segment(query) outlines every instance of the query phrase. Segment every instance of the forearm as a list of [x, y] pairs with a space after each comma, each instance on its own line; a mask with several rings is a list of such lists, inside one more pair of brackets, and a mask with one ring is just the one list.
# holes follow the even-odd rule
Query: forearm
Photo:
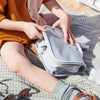
[[24, 22], [20, 21], [14, 21], [7, 19], [3, 19], [0, 23], [0, 29], [9, 30], [19, 31], [23, 31], [23, 26]]
[[62, 18], [67, 16], [67, 14], [61, 7], [55, 0], [50, 0], [50, 1], [45, 3], [45, 6], [55, 15], [59, 18]]
[[52, 13], [58, 17], [59, 18], [63, 18], [67, 16], [68, 14], [67, 13], [63, 11], [63, 9], [58, 7], [57, 5], [56, 8], [55, 6], [52, 10]]

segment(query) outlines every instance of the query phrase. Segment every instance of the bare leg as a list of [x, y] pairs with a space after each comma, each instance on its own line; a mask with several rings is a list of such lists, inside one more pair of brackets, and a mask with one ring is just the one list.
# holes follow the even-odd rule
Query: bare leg
[[52, 92], [55, 86], [58, 81], [58, 80], [47, 72], [41, 69], [30, 63], [30, 62], [27, 58], [24, 52], [24, 47], [21, 43], [15, 42], [7, 42], [2, 46], [1, 51], [1, 55], [3, 59], [6, 63], [9, 69], [16, 73], [20, 75], [29, 81], [33, 84], [46, 91], [50, 93]]
[[[4, 44], [3, 45], [1, 49], [1, 55], [4, 60], [9, 68], [14, 72], [20, 75], [28, 80], [35, 85], [48, 92], [49, 93], [51, 93], [58, 98], [56, 99], [59, 100], [57, 99], [62, 100], [74, 100], [75, 97], [76, 99], [76, 96], [81, 92], [75, 88], [64, 82], [59, 81], [54, 77], [52, 76], [47, 72], [41, 69], [30, 63], [30, 62], [27, 58], [24, 52], [24, 48], [22, 44], [17, 42], [7, 42]], [[86, 97], [84, 96], [79, 99], [81, 100], [90, 100]]]

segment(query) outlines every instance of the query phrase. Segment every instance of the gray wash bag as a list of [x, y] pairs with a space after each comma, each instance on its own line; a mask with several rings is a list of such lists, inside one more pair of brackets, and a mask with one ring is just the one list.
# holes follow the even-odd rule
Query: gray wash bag
[[80, 47], [77, 43], [73, 46], [69, 44], [64, 43], [64, 38], [63, 33], [60, 29], [54, 28], [50, 26], [47, 26], [47, 25], [43, 27], [48, 30], [46, 31], [48, 32], [43, 32], [43, 37], [45, 38], [41, 39], [38, 39], [38, 40], [35, 45], [38, 53], [39, 55], [39, 57], [44, 66], [46, 70], [47, 71], [53, 75], [54, 76], [59, 77], [71, 75], [75, 74], [79, 74], [85, 70], [86, 68], [86, 66], [84, 62], [82, 56], [83, 56], [82, 52], [83, 53]]

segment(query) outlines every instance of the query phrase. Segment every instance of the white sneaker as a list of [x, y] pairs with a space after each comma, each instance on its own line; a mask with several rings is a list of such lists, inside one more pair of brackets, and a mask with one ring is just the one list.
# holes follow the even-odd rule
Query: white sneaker
[[100, 85], [100, 68], [98, 71], [97, 69], [96, 75], [96, 79], [95, 83], [98, 85]]
[[91, 82], [95, 82], [96, 80], [97, 75], [96, 77], [97, 70], [93, 68], [92, 68], [89, 75], [88, 80], [93, 81]]
[[88, 80], [92, 81], [93, 82], [97, 85], [100, 85], [100, 69], [98, 70], [97, 70], [93, 68], [92, 68], [89, 75]]

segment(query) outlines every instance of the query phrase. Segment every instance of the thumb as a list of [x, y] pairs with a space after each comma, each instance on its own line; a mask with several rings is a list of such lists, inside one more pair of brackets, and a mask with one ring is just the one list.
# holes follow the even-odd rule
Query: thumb
[[43, 38], [43, 34], [39, 32], [37, 32], [37, 36], [40, 40], [41, 39]]
[[47, 30], [41, 26], [40, 25], [36, 25], [36, 27], [39, 31], [46, 32]]
[[57, 21], [51, 26], [55, 28], [56, 27], [59, 25], [59, 21]]

